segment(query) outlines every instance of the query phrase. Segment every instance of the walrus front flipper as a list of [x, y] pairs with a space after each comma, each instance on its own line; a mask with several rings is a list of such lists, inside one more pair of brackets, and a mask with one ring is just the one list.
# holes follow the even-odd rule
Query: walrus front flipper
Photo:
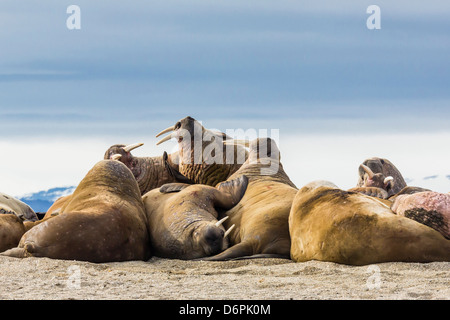
[[168, 160], [168, 156], [167, 152], [164, 152], [163, 156], [164, 164], [165, 168], [173, 178], [181, 183], [191, 184], [195, 184], [196, 183], [186, 177], [177, 170], [173, 168], [170, 164]]
[[219, 254], [212, 256], [198, 259], [198, 260], [209, 261], [221, 261], [230, 260], [243, 257], [251, 256], [253, 253], [253, 244], [249, 242], [242, 242], [240, 243], [235, 245], [222, 252]]
[[[229, 200], [223, 199], [218, 199], [218, 205], [224, 208], [230, 208], [240, 202], [246, 191], [248, 186], [248, 179], [246, 175], [243, 175], [235, 179], [228, 181], [222, 182], [216, 186], [218, 190], [228, 195]], [[230, 202], [231, 199], [231, 206], [226, 202]]]
[[190, 186], [190, 184], [180, 183], [167, 183], [160, 187], [159, 191], [162, 193], [170, 193], [179, 192], [184, 189]]

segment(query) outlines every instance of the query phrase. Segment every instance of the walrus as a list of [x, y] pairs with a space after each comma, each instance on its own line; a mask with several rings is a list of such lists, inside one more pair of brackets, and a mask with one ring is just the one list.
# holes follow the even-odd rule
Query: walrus
[[308, 184], [299, 190], [294, 199], [289, 216], [289, 229], [291, 237], [291, 260], [301, 262], [312, 260], [327, 261], [350, 265], [363, 265], [386, 262], [417, 262], [450, 261], [450, 241], [446, 239], [436, 230], [410, 219], [394, 214], [389, 207], [377, 199], [360, 193], [345, 191], [340, 189], [329, 181], [318, 181]]
[[275, 141], [269, 138], [259, 138], [250, 142], [238, 140], [226, 142], [232, 144], [240, 144], [249, 148], [248, 160], [226, 181], [235, 179], [243, 175], [248, 177], [249, 183], [247, 190], [240, 202], [231, 209], [220, 213], [219, 218], [230, 217], [224, 223], [225, 228], [235, 225], [229, 236], [232, 246], [221, 253], [202, 260], [227, 260], [241, 258], [276, 257], [289, 259], [290, 253], [290, 240], [288, 222], [289, 213], [292, 202], [298, 189], [285, 172], [280, 161], [280, 153]]
[[151, 256], [146, 217], [141, 195], [138, 185], [131, 171], [122, 162], [111, 160], [101, 160], [91, 169], [80, 183], [69, 200], [62, 207], [59, 214], [33, 227], [23, 235], [17, 248], [6, 251], [2, 255], [22, 258], [27, 257], [45, 257], [57, 259], [78, 260], [97, 263], [133, 260], [148, 260]]
[[18, 199], [3, 193], [0, 193], [0, 253], [6, 250], [17, 246], [23, 234], [32, 227], [38, 218], [37, 215], [32, 208], [25, 203]]
[[424, 224], [440, 232], [446, 239], [450, 239], [450, 194], [446, 194], [432, 191], [425, 191], [412, 194], [405, 194], [397, 196], [393, 202], [391, 208], [396, 214], [404, 216]]
[[137, 181], [142, 195], [153, 189], [158, 188], [167, 183], [194, 183], [179, 172], [179, 156], [177, 151], [171, 154], [164, 152], [162, 156], [148, 157], [136, 157], [131, 154], [131, 151], [143, 145], [143, 143], [136, 143], [128, 145], [118, 144], [112, 146], [105, 152], [104, 157], [105, 160], [110, 159], [117, 160], [125, 164], [132, 172]]
[[170, 140], [175, 137], [178, 141], [179, 155], [179, 173], [194, 183], [215, 186], [219, 183], [226, 180], [235, 172], [240, 168], [247, 158], [248, 154], [244, 147], [238, 145], [234, 146], [226, 146], [223, 141], [231, 138], [224, 133], [211, 130], [202, 126], [200, 122], [189, 116], [176, 122], [176, 124], [165, 129], [155, 136], [158, 137], [165, 133], [172, 132], [159, 140], [157, 145]]
[[0, 214], [0, 252], [4, 251], [17, 246], [22, 236], [26, 231], [25, 224], [24, 226], [23, 220], [13, 213], [8, 213], [6, 214]]
[[195, 259], [217, 254], [228, 247], [228, 240], [227, 236], [230, 230], [225, 231], [222, 224], [226, 218], [218, 220], [218, 208], [229, 209], [239, 202], [246, 190], [248, 181], [244, 175], [237, 179], [226, 183], [217, 188], [200, 184], [193, 185], [176, 183], [166, 184], [159, 189], [154, 189], [143, 196], [149, 227], [151, 243], [154, 255], [165, 258], [188, 259]]
[[4, 193], [0, 193], [0, 214], [9, 213], [13, 213], [17, 216], [23, 220], [30, 221], [37, 221], [38, 219], [37, 215], [31, 207], [22, 201], [16, 198], [11, 196]]
[[[367, 193], [369, 195], [375, 196], [386, 199], [396, 194], [406, 187], [407, 185], [400, 171], [387, 159], [372, 157], [374, 158], [367, 159], [360, 165], [358, 170], [359, 176], [356, 188], [360, 190], [351, 190], [364, 193], [364, 188], [368, 188]], [[375, 188], [381, 189], [385, 191], [376, 190]]]

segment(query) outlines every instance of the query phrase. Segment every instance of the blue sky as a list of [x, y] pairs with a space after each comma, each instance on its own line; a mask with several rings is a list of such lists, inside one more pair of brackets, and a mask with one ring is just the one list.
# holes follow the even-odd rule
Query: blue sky
[[[206, 126], [223, 130], [230, 128], [280, 128], [280, 136], [300, 134], [367, 134], [440, 133], [449, 131], [450, 103], [450, 3], [446, 1], [335, 1], [237, 0], [135, 1], [131, 4], [124, 1], [25, 1], [2, 0], [0, 16], [0, 116], [3, 141], [25, 141], [33, 138], [37, 143], [49, 138], [62, 137], [69, 139], [105, 139], [105, 143], [121, 143], [136, 139], [152, 142], [155, 134], [181, 118], [190, 115], [202, 121]], [[373, 3], [381, 7], [381, 30], [367, 30], [367, 7]], [[76, 3], [81, 9], [81, 30], [66, 29], [67, 7]], [[5, 161], [1, 166], [14, 165]]]
[[[443, 1], [377, 1], [381, 9], [382, 30], [366, 29], [367, 6], [376, 2], [354, 0], [339, 4], [335, 1], [320, 1], [319, 5], [311, 1], [136, 1], [131, 5], [123, 1], [3, 1], [0, 17], [0, 117], [7, 120], [7, 135], [51, 134], [53, 124], [70, 135], [108, 133], [116, 123], [134, 124], [136, 130], [161, 127], [187, 115], [192, 115], [215, 127], [250, 124], [279, 128], [286, 122], [293, 123], [320, 119], [350, 120], [386, 119], [388, 124], [396, 116], [396, 126], [410, 131], [410, 121], [425, 121], [424, 130], [437, 130], [447, 128], [442, 116], [449, 116], [450, 80], [450, 5]], [[68, 30], [65, 23], [68, 16], [66, 9], [72, 3], [81, 7], [81, 30]], [[328, 123], [317, 131], [329, 129]]]

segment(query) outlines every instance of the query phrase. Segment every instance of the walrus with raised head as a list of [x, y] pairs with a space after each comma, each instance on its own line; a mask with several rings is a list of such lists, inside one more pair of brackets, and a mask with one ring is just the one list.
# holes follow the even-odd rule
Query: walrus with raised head
[[316, 181], [305, 186], [299, 190], [294, 199], [289, 217], [289, 229], [291, 237], [291, 259], [298, 262], [313, 260], [327, 261], [351, 265], [363, 265], [386, 262], [417, 262], [450, 261], [450, 241], [446, 239], [436, 230], [410, 219], [394, 214], [389, 207], [377, 199], [360, 193], [341, 190], [332, 183], [324, 181]]
[[162, 156], [148, 157], [136, 157], [131, 154], [131, 151], [143, 145], [143, 143], [134, 143], [136, 144], [125, 145], [119, 144], [111, 146], [105, 153], [104, 158], [105, 160], [110, 159], [117, 160], [125, 164], [132, 172], [137, 181], [142, 195], [153, 189], [158, 188], [167, 183], [194, 183], [179, 173], [179, 156], [177, 151], [171, 154], [164, 152]]
[[37, 225], [24, 234], [17, 247], [4, 252], [3, 255], [23, 258], [28, 256], [87, 261], [98, 263], [115, 261], [138, 260], [147, 260], [151, 257], [146, 217], [139, 187], [130, 170], [121, 162], [110, 160], [102, 160], [91, 169], [80, 183], [69, 200], [62, 207], [59, 214], [48, 220]]
[[195, 259], [209, 256], [219, 253], [228, 247], [228, 234], [231, 229], [225, 230], [222, 224], [227, 218], [218, 221], [218, 209], [230, 209], [240, 201], [246, 190], [248, 181], [244, 175], [237, 179], [223, 184], [217, 188], [200, 184], [192, 185], [175, 183], [163, 185], [160, 189], [155, 189], [145, 194], [143, 198], [149, 225], [150, 237], [154, 255], [165, 258], [188, 259]]
[[203, 260], [227, 260], [246, 257], [276, 257], [289, 258], [290, 248], [290, 241], [288, 219], [291, 205], [297, 191], [296, 187], [285, 172], [280, 161], [280, 153], [275, 141], [269, 138], [260, 138], [250, 141], [230, 141], [226, 143], [243, 145], [249, 148], [248, 160], [235, 173], [228, 178], [228, 182], [243, 175], [248, 177], [249, 183], [246, 193], [239, 203], [231, 209], [221, 213], [220, 217], [230, 217], [224, 223], [225, 228], [235, 225], [229, 236], [232, 246], [223, 252]]
[[226, 180], [235, 172], [240, 168], [247, 158], [248, 154], [244, 147], [239, 145], [231, 146], [226, 146], [223, 141], [231, 138], [224, 133], [211, 130], [203, 127], [201, 123], [192, 117], [188, 116], [176, 122], [173, 126], [169, 127], [158, 133], [157, 137], [166, 133], [170, 133], [161, 139], [157, 144], [161, 144], [174, 138], [177, 140], [179, 149], [179, 173], [194, 183], [215, 186], [219, 183]]

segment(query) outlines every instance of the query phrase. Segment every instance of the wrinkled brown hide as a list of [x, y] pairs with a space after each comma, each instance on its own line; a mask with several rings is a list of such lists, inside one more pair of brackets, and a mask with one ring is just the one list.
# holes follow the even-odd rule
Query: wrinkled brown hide
[[222, 142], [228, 138], [225, 134], [212, 131], [205, 128], [197, 121], [193, 118], [189, 116], [180, 120], [172, 127], [162, 131], [158, 136], [164, 133], [171, 132], [169, 135], [162, 139], [159, 143], [170, 140], [171, 137], [177, 139], [179, 148], [179, 170], [181, 174], [195, 183], [215, 186], [219, 183], [228, 179], [232, 174], [238, 170], [247, 158], [247, 153], [244, 147], [238, 146], [227, 146]]
[[124, 149], [126, 146], [122, 144], [118, 144], [110, 147], [105, 153], [104, 158], [105, 160], [110, 159], [115, 155], [122, 155], [118, 160], [126, 165], [132, 172], [137, 181], [142, 195], [153, 189], [158, 188], [167, 183], [182, 182], [189, 183], [188, 179], [187, 179], [179, 173], [179, 165], [178, 167], [179, 157], [178, 152], [171, 154], [164, 153], [162, 156], [150, 157], [136, 157]]

